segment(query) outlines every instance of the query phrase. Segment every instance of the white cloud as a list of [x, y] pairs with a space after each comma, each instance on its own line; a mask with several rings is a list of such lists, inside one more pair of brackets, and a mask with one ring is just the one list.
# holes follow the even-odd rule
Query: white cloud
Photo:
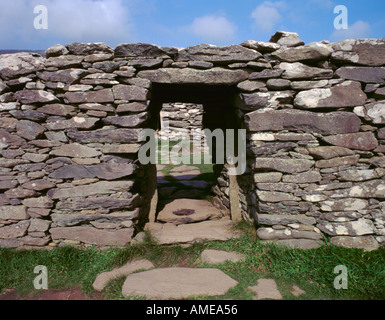
[[[4, 39], [3, 46], [9, 46], [16, 43], [21, 43], [27, 45], [47, 41], [47, 39], [54, 39], [64, 44], [72, 42], [105, 42], [112, 45], [122, 42], [129, 42], [132, 38], [132, 26], [130, 23], [131, 18], [126, 3], [132, 1], [116, 0], [34, 0], [29, 1], [21, 0], [0, 0], [0, 4], [2, 8], [0, 12], [0, 38]], [[47, 7], [48, 13], [48, 30], [35, 30], [33, 22], [37, 15], [33, 11], [36, 5], [43, 5]]]
[[330, 37], [332, 41], [341, 41], [347, 39], [361, 38], [365, 38], [369, 36], [371, 27], [369, 23], [359, 20], [350, 26], [346, 29], [335, 30]]
[[228, 40], [234, 37], [237, 29], [236, 25], [232, 23], [222, 16], [211, 15], [207, 15], [202, 17], [196, 18], [190, 26], [190, 30], [197, 36], [210, 41], [223, 41]]
[[254, 20], [256, 28], [260, 31], [267, 33], [269, 32], [273, 32], [276, 27], [278, 23], [282, 21], [282, 17], [279, 9], [285, 8], [285, 3], [282, 1], [274, 2], [266, 1], [261, 4], [253, 11], [251, 15]]

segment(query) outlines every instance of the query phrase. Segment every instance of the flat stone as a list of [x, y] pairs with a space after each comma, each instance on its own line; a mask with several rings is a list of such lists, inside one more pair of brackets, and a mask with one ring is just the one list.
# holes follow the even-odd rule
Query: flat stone
[[61, 157], [62, 156], [64, 157], [81, 158], [95, 157], [101, 155], [101, 152], [89, 147], [81, 145], [77, 143], [74, 143], [70, 144], [64, 144], [58, 149], [53, 150], [49, 153], [52, 155]]
[[343, 194], [349, 197], [366, 198], [376, 198], [385, 199], [385, 180], [378, 179], [376, 180], [366, 181], [356, 185], [350, 188], [343, 192]]
[[351, 156], [355, 154], [354, 151], [351, 150], [347, 148], [335, 146], [320, 146], [318, 147], [312, 147], [308, 148], [309, 154], [317, 158], [327, 160], [339, 157]]
[[133, 181], [112, 181], [114, 182], [106, 181], [102, 181], [90, 185], [78, 186], [70, 188], [54, 189], [49, 190], [48, 195], [50, 197], [53, 199], [61, 199], [77, 197], [82, 197], [98, 195], [102, 195], [111, 194], [117, 192], [125, 192], [129, 191], [132, 187], [134, 183]]
[[206, 249], [201, 253], [201, 257], [202, 263], [217, 264], [222, 264], [227, 262], [228, 261], [235, 263], [245, 259], [244, 258], [241, 254], [240, 254], [236, 252], [231, 252], [219, 250], [214, 250]]
[[90, 129], [94, 127], [95, 125], [99, 120], [99, 118], [85, 117], [77, 117], [77, 116], [67, 120], [57, 120], [52, 122], [48, 122], [44, 124], [44, 127], [50, 130], [56, 131], [60, 130], [71, 129]]
[[323, 179], [322, 178], [321, 174], [317, 171], [308, 171], [310, 172], [299, 173], [301, 174], [288, 175], [284, 175], [282, 179], [282, 182], [287, 183], [299, 183], [297, 184], [306, 183], [315, 183], [319, 182]]
[[279, 31], [278, 31], [270, 38], [269, 42], [278, 44], [282, 46], [289, 47], [295, 47], [304, 45], [304, 42], [300, 39], [298, 34], [293, 32]]
[[221, 218], [222, 216], [221, 212], [214, 206], [209, 202], [205, 200], [187, 199], [177, 199], [165, 205], [165, 207], [158, 213], [157, 221], [167, 223], [172, 223], [176, 225], [184, 224], [189, 223], [193, 223], [208, 220], [213, 220]]
[[115, 180], [132, 175], [135, 171], [137, 167], [135, 164], [104, 163], [91, 166], [77, 165], [70, 165], [64, 166], [54, 171], [49, 177], [55, 179], [73, 179], [94, 178], [98, 178], [106, 180]]
[[103, 121], [104, 123], [109, 124], [115, 125], [121, 127], [130, 127], [132, 128], [137, 127], [143, 124], [148, 118], [148, 114], [147, 112], [143, 112], [138, 114], [126, 116], [112, 116], [104, 118]]
[[28, 226], [29, 228], [30, 221], [26, 220], [24, 220], [15, 224], [7, 225], [9, 226], [0, 227], [0, 239], [10, 239], [19, 238], [25, 235], [27, 232]]
[[128, 228], [110, 231], [98, 229], [93, 227], [82, 226], [80, 227], [70, 227], [62, 228], [64, 227], [52, 228], [50, 229], [50, 233], [53, 240], [65, 239], [70, 240], [80, 241], [87, 244], [91, 244], [101, 246], [124, 246], [128, 245], [132, 238], [134, 231], [132, 228]]
[[359, 132], [361, 121], [355, 114], [347, 112], [314, 113], [309, 111], [293, 110], [258, 110], [245, 115], [245, 122], [248, 129], [255, 132], [266, 131], [299, 130], [307, 132], [315, 132], [327, 135], [341, 133]]
[[147, 101], [149, 97], [149, 92], [147, 89], [140, 87], [136, 86], [124, 85], [117, 85], [112, 88], [115, 100], [119, 100], [138, 101]]
[[336, 200], [330, 200], [322, 202], [321, 203], [321, 210], [326, 211], [334, 212], [339, 211], [355, 211], [362, 210], [368, 208], [369, 204], [367, 200], [361, 199], [354, 199], [344, 198], [346, 199]]
[[51, 222], [46, 220], [34, 218], [30, 220], [30, 224], [28, 230], [29, 233], [34, 232], [47, 232], [51, 224]]
[[44, 127], [37, 123], [27, 120], [20, 120], [17, 125], [16, 127], [17, 131], [17, 133], [19, 136], [28, 140], [34, 140], [46, 130]]
[[355, 181], [353, 182], [366, 181], [376, 179], [383, 177], [385, 174], [385, 169], [381, 168], [378, 168], [374, 170], [347, 170], [339, 172], [340, 178], [343, 181]]
[[80, 43], [76, 42], [71, 44], [66, 45], [67, 50], [68, 49], [69, 53], [76, 55], [89, 55], [99, 53], [109, 54], [113, 53], [113, 49], [107, 45], [103, 43], [99, 42], [95, 43]]
[[373, 251], [378, 249], [379, 248], [379, 244], [375, 237], [371, 236], [352, 237], [346, 236], [337, 236], [331, 238], [331, 243], [336, 246], [340, 246], [350, 248], [356, 248], [363, 249], [366, 251]]
[[147, 223], [145, 227], [159, 244], [186, 243], [193, 243], [203, 241], [225, 241], [234, 238], [238, 238], [240, 235], [231, 230], [233, 226], [233, 222], [229, 220], [215, 220], [211, 221], [207, 221], [190, 224], [185, 224], [177, 226], [173, 224]]
[[65, 55], [56, 57], [51, 57], [45, 60], [45, 67], [48, 68], [52, 67], [57, 68], [63, 68], [80, 67], [84, 57], [80, 56], [72, 55], [67, 54], [69, 55]]
[[379, 101], [372, 103], [368, 104], [363, 107], [364, 116], [366, 116], [372, 123], [377, 124], [385, 124], [385, 101]]
[[272, 57], [279, 59], [280, 61], [291, 62], [313, 61], [326, 60], [334, 52], [330, 46], [320, 43], [313, 43], [305, 46], [296, 47], [292, 48], [282, 48], [272, 53]]
[[252, 40], [248, 40], [244, 42], [241, 45], [250, 49], [252, 49], [262, 53], [268, 52], [272, 52], [276, 50], [280, 49], [281, 46], [278, 44], [270, 42], [265, 42]]
[[259, 191], [258, 189], [257, 194], [260, 201], [269, 202], [276, 203], [274, 202], [291, 201], [301, 201], [301, 198], [292, 195], [292, 194], [280, 192], [272, 191]]
[[294, 174], [303, 172], [307, 171], [311, 169], [315, 163], [314, 161], [301, 159], [290, 159], [268, 158], [257, 158], [252, 165], [253, 169], [268, 169], [277, 171], [285, 173], [289, 173]]
[[373, 150], [378, 147], [379, 144], [376, 138], [372, 132], [358, 132], [360, 133], [355, 133], [343, 134], [325, 137], [324, 138], [325, 141], [330, 144], [351, 149], [368, 151]]
[[83, 103], [81, 104], [88, 103], [107, 103], [114, 102], [114, 96], [112, 92], [112, 89], [102, 89], [97, 91], [81, 92], [67, 92], [63, 95], [68, 101], [70, 103]]
[[31, 198], [23, 200], [23, 205], [24, 205], [29, 208], [39, 208], [48, 209], [52, 207], [53, 206], [53, 202], [49, 197], [43, 196], [41, 197], [35, 198]]
[[323, 242], [318, 240], [304, 239], [284, 239], [280, 240], [277, 240], [276, 243], [283, 246], [294, 249], [298, 249], [305, 250], [315, 249], [323, 246]]
[[258, 224], [263, 225], [268, 225], [272, 226], [277, 225], [301, 224], [308, 225], [315, 225], [316, 223], [316, 219], [312, 217], [309, 217], [305, 215], [288, 215], [266, 214], [258, 214]]
[[371, 220], [365, 219], [360, 219], [356, 221], [345, 222], [331, 223], [325, 222], [327, 223], [321, 223], [317, 224], [317, 228], [329, 235], [334, 236], [338, 235], [339, 236], [360, 236], [373, 234], [377, 233], [374, 231], [376, 230]]
[[247, 288], [249, 289], [256, 293], [254, 300], [263, 300], [267, 299], [274, 300], [282, 300], [283, 298], [281, 294], [278, 289], [278, 287], [274, 279], [259, 279], [258, 282], [257, 286], [249, 287]]
[[22, 187], [26, 189], [29, 189], [37, 191], [41, 191], [53, 188], [56, 186], [51, 182], [47, 180], [42, 179], [40, 180], [33, 180], [23, 184]]
[[363, 105], [366, 103], [367, 95], [361, 90], [361, 84], [356, 82], [347, 81], [343, 83], [335, 86], [331, 88], [322, 89], [312, 89], [307, 91], [303, 91], [299, 93], [296, 97], [294, 101], [294, 105], [298, 107], [306, 109], [325, 108], [329, 108], [352, 107]]
[[139, 133], [142, 131], [139, 129], [106, 129], [104, 130], [87, 131], [77, 132], [68, 132], [67, 135], [69, 138], [79, 143], [120, 143], [124, 144], [131, 143], [138, 143]]
[[160, 57], [166, 55], [173, 55], [177, 54], [178, 50], [177, 48], [167, 47], [162, 47], [150, 44], [144, 43], [136, 43], [132, 44], [123, 44], [119, 45], [115, 48], [114, 55], [116, 57], [138, 57], [153, 58]]
[[89, 73], [85, 70], [81, 69], [67, 69], [65, 70], [60, 70], [53, 72], [43, 71], [45, 72], [37, 72], [37, 77], [47, 82], [60, 82], [65, 83], [70, 85]]
[[348, 80], [353, 80], [368, 83], [382, 84], [385, 83], [385, 68], [381, 68], [379, 67], [375, 68], [371, 67], [341, 67], [334, 73], [340, 77], [340, 78]]
[[249, 78], [249, 73], [244, 70], [231, 70], [220, 68], [214, 68], [207, 70], [200, 70], [189, 68], [180, 69], [172, 68], [165, 68], [167, 69], [149, 70], [140, 71], [137, 76], [140, 78], [144, 78], [156, 83], [173, 84], [191, 84], [234, 85], [246, 80]]
[[316, 162], [315, 167], [318, 168], [328, 168], [337, 167], [341, 166], [352, 165], [352, 166], [357, 164], [361, 156], [357, 155], [352, 155], [354, 156], [339, 157], [328, 160], [320, 160]]
[[165, 268], [163, 269], [157, 269], [128, 275], [122, 289], [123, 296], [127, 297], [131, 295], [140, 296], [145, 296], [152, 299], [162, 299], [166, 300], [173, 299], [187, 299], [188, 297], [207, 296], [217, 296], [226, 294], [227, 291], [239, 283], [234, 280], [218, 269], [188, 268]]
[[59, 101], [57, 97], [51, 93], [46, 91], [40, 90], [24, 90], [20, 91], [17, 91], [14, 95], [15, 99], [16, 99], [22, 103], [25, 104], [42, 103], [57, 102]]
[[336, 43], [332, 44], [334, 51], [332, 55], [332, 59], [339, 62], [345, 62], [352, 63], [365, 66], [373, 66], [373, 67], [385, 65], [385, 39], [349, 39]]
[[282, 78], [291, 80], [298, 79], [312, 79], [321, 77], [322, 78], [331, 78], [333, 75], [333, 70], [326, 69], [308, 66], [299, 62], [291, 63], [283, 62], [277, 67], [284, 71]]
[[139, 260], [137, 261], [131, 261], [119, 268], [114, 269], [110, 271], [104, 272], [98, 275], [92, 285], [96, 291], [101, 292], [107, 285], [111, 280], [124, 276], [128, 275], [141, 270], [146, 270], [153, 269], [154, 265], [148, 260]]
[[0, 55], [0, 77], [6, 80], [13, 79], [25, 75], [33, 73], [40, 70], [44, 68], [44, 58], [39, 55], [34, 54], [25, 52], [20, 53]]
[[0, 206], [0, 220], [25, 220], [29, 217], [26, 211], [26, 207], [24, 206]]
[[259, 52], [244, 47], [240, 45], [232, 45], [223, 47], [219, 47], [211, 45], [205, 44], [201, 44], [199, 45], [193, 46], [179, 51], [177, 61], [189, 61], [194, 60], [212, 62], [230, 63], [241, 62], [248, 62], [257, 59], [262, 56]]
[[248, 93], [243, 93], [238, 96], [235, 103], [237, 107], [241, 108], [243, 110], [254, 110], [264, 108], [277, 108], [279, 105], [291, 102], [296, 92], [289, 90], [286, 91], [270, 92], [259, 92], [247, 94]]

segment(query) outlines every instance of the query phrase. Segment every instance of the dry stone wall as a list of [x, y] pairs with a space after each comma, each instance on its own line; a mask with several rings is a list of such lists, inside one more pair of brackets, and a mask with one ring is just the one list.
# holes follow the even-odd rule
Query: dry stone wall
[[[385, 244], [385, 39], [346, 40], [339, 43], [318, 42], [306, 45], [293, 33], [277, 32], [269, 42], [248, 41], [239, 45], [223, 47], [200, 45], [184, 49], [143, 44], [123, 44], [113, 49], [102, 43], [58, 45], [48, 49], [45, 58], [31, 53], [0, 55], [0, 247], [31, 247], [62, 244], [128, 245], [140, 220], [146, 220], [148, 203], [146, 178], [149, 169], [138, 162], [139, 134], [153, 116], [149, 109], [153, 84], [227, 86], [238, 88], [233, 103], [239, 122], [247, 131], [247, 172], [237, 178], [240, 190], [239, 205], [244, 218], [256, 222], [260, 239], [278, 241], [287, 245], [318, 246], [326, 236], [333, 244], [374, 249]], [[221, 184], [228, 187], [226, 175]]]

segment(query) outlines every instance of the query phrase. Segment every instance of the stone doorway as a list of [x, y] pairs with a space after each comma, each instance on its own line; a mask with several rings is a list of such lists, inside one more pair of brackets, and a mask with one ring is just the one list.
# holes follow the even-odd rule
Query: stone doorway
[[[159, 155], [156, 167], [157, 183], [156, 202], [156, 211], [150, 222], [158, 221], [159, 214], [163, 212], [166, 206], [171, 206], [174, 220], [181, 221], [195, 222], [196, 212], [206, 212], [208, 203], [212, 206], [215, 212], [201, 215], [200, 221], [210, 219], [217, 220], [224, 217], [228, 219], [232, 217], [229, 190], [229, 178], [226, 173], [227, 168], [225, 164], [226, 159], [221, 160], [217, 154], [217, 148], [224, 148], [225, 144], [214, 136], [207, 139], [203, 135], [199, 142], [201, 148], [196, 149], [197, 141], [193, 141], [199, 134], [191, 135], [208, 128], [211, 132], [219, 128], [224, 132], [228, 129], [239, 129], [233, 104], [236, 87], [226, 86], [189, 85], [167, 85], [154, 83], [152, 90], [152, 99], [149, 107], [151, 128], [157, 130], [159, 147], [158, 151], [162, 152], [162, 141], [169, 140], [169, 146], [165, 142], [166, 150], [172, 151], [173, 147], [180, 147], [180, 132], [190, 135], [191, 151], [190, 162], [177, 164], [161, 162], [168, 158], [163, 158]], [[201, 154], [200, 162], [196, 162], [195, 151]], [[207, 163], [205, 156], [211, 157], [211, 163]], [[167, 120], [169, 127], [165, 130], [164, 125]], [[167, 219], [159, 219], [167, 223]], [[208, 139], [213, 145], [207, 143]], [[177, 205], [181, 203], [186, 205]]]

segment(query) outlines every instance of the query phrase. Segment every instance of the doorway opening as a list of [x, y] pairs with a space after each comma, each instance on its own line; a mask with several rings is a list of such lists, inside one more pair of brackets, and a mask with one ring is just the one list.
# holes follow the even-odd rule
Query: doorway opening
[[[230, 191], [229, 178], [227, 174], [226, 160], [223, 156], [226, 143], [226, 129], [232, 129], [236, 132], [239, 127], [233, 101], [238, 89], [234, 86], [182, 85], [153, 83], [152, 96], [149, 108], [151, 129], [157, 131], [157, 198], [155, 221], [168, 222], [161, 217], [163, 210], [166, 206], [179, 200], [183, 202], [198, 200], [208, 201], [217, 208], [220, 215], [213, 216], [212, 219], [231, 216], [229, 195]], [[193, 208], [175, 207], [173, 213], [180, 221], [190, 221], [194, 215]], [[223, 140], [215, 134], [222, 132]], [[207, 136], [208, 132], [214, 134]], [[185, 156], [189, 150], [188, 158]]]

